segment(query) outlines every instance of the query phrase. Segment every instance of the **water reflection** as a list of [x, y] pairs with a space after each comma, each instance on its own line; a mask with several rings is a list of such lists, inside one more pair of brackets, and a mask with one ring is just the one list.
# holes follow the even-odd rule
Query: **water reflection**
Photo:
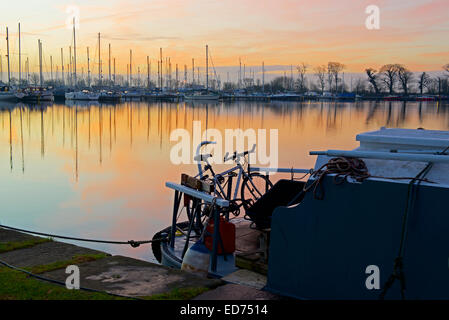
[[[225, 128], [279, 129], [279, 166], [312, 168], [315, 159], [307, 154], [310, 150], [348, 148], [356, 147], [355, 135], [360, 132], [377, 129], [381, 126], [449, 130], [449, 105], [432, 102], [302, 102], [170, 103], [160, 102], [150, 103], [134, 101], [118, 104], [83, 103], [72, 101], [67, 104], [0, 104], [0, 178], [0, 198], [4, 206], [0, 219], [2, 223], [20, 227], [76, 236], [123, 240], [151, 238], [154, 233], [169, 224], [172, 195], [164, 186], [165, 181], [179, 181], [181, 172], [194, 173], [195, 165], [172, 165], [169, 160], [171, 131], [181, 127], [192, 133], [194, 120], [201, 120], [202, 130], [214, 128], [224, 131]], [[91, 247], [114, 253], [149, 259], [153, 259], [149, 247], [133, 248], [92, 244]]]

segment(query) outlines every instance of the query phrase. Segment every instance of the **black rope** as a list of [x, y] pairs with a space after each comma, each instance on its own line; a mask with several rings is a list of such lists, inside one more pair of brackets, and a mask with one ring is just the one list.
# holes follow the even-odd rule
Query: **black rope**
[[[6, 262], [2, 260], [0, 260], [0, 264], [6, 267], [26, 274], [37, 279], [48, 282], [63, 286], [65, 287], [66, 285], [65, 283], [57, 280], [48, 278], [34, 274], [28, 271], [9, 264]], [[130, 299], [141, 300], [140, 298], [121, 295], [99, 290], [83, 287], [79, 286], [81, 287], [78, 289], [89, 292], [107, 294], [113, 296]]]
[[[383, 300], [388, 291], [392, 286], [397, 279], [400, 282], [401, 298], [403, 300], [405, 299], [406, 283], [405, 274], [403, 269], [404, 265], [403, 260], [405, 249], [405, 243], [407, 236], [408, 217], [410, 212], [413, 208], [414, 200], [419, 186], [423, 180], [422, 178], [428, 173], [433, 165], [433, 163], [428, 163], [417, 175], [416, 177], [411, 180], [408, 186], [407, 197], [406, 205], [403, 217], [401, 232], [401, 236], [399, 248], [397, 257], [394, 260], [393, 271], [392, 273], [386, 282], [382, 291], [379, 296], [379, 299]], [[417, 180], [416, 188], [412, 187], [414, 187]]]
[[45, 233], [33, 231], [2, 225], [0, 223], [0, 228], [3, 228], [21, 232], [32, 234], [54, 238], [58, 238], [70, 240], [101, 243], [114, 244], [127, 244], [134, 248], [138, 247], [142, 244], [146, 244], [159, 241], [165, 241], [167, 238], [154, 239], [150, 240], [138, 241], [131, 240], [127, 241], [113, 241], [107, 240], [89, 239], [72, 237], [56, 235], [52, 234]]

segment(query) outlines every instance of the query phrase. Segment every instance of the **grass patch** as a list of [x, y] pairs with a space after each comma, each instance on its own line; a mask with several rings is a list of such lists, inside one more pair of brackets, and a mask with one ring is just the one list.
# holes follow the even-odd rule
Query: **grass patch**
[[128, 299], [113, 296], [103, 293], [93, 293], [80, 290], [69, 290], [64, 287], [38, 280], [28, 276], [21, 272], [0, 266], [0, 300], [126, 300]]
[[76, 255], [72, 257], [72, 259], [65, 260], [59, 261], [44, 265], [40, 265], [26, 268], [24, 268], [34, 274], [40, 274], [51, 271], [64, 268], [70, 265], [76, 265], [84, 263], [101, 259], [107, 257], [108, 255], [104, 253], [98, 254], [86, 254]]
[[54, 241], [52, 239], [48, 238], [34, 238], [29, 240], [23, 241], [12, 242], [0, 243], [0, 253], [2, 253], [14, 250], [32, 247], [38, 244]]
[[157, 294], [150, 296], [143, 297], [143, 299], [148, 300], [189, 300], [209, 290], [209, 288], [205, 287], [190, 287], [186, 288], [177, 288], [167, 293]]

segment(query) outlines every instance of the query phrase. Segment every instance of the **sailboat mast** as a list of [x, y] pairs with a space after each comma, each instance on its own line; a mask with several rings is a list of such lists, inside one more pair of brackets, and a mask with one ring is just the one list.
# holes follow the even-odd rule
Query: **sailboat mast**
[[109, 43], [108, 59], [109, 75], [109, 82], [111, 82], [111, 44]]
[[63, 48], [61, 48], [61, 67], [62, 81], [63, 85], [65, 85], [64, 72], [64, 68], [63, 53]]
[[43, 80], [42, 63], [42, 43], [39, 38], [38, 42], [39, 52], [39, 65], [40, 81], [40, 85], [42, 88], [43, 84]]
[[262, 62], [262, 89], [263, 93], [265, 89], [265, 73], [264, 62]]
[[8, 73], [8, 84], [10, 87], [11, 82], [10, 71], [10, 62], [9, 45], [9, 36], [8, 27], [6, 27], [6, 32], [7, 48], [7, 57]]
[[75, 87], [77, 85], [76, 64], [76, 41], [75, 24], [75, 16], [73, 19], [73, 27], [74, 47], [74, 83]]
[[87, 63], [88, 71], [87, 78], [88, 86], [90, 87], [91, 78], [90, 77], [90, 62], [89, 51], [89, 47], [87, 47]]
[[18, 25], [19, 41], [19, 86], [21, 82], [21, 38], [20, 23]]
[[163, 73], [162, 69], [163, 67], [163, 63], [162, 48], [160, 48], [160, 87], [162, 92], [163, 86]]
[[209, 89], [209, 82], [208, 65], [208, 45], [206, 45], [206, 91], [210, 90]]
[[130, 86], [132, 86], [132, 51], [130, 48], [130, 57], [129, 72]]
[[177, 91], [178, 89], [178, 64], [176, 64], [176, 82], [175, 85]]
[[50, 72], [51, 70], [50, 78], [52, 82], [53, 80], [53, 68], [52, 55], [50, 55]]
[[98, 33], [98, 46], [99, 50], [97, 51], [99, 51], [98, 64], [98, 72], [99, 80], [99, 84], [101, 84], [101, 50], [100, 52], [101, 46], [100, 37], [100, 33]]
[[195, 81], [195, 67], [194, 58], [192, 58], [192, 86], [194, 85]]
[[147, 86], [149, 89], [150, 85], [150, 73], [149, 60], [149, 56], [147, 56]]

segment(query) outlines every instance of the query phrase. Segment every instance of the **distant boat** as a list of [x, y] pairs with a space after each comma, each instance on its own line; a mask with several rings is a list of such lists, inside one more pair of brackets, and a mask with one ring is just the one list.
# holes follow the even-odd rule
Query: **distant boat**
[[435, 101], [436, 99], [435, 97], [431, 96], [418, 96], [416, 99], [416, 101]]
[[0, 89], [0, 101], [9, 101], [16, 100], [17, 98], [15, 94], [15, 92], [11, 87], [7, 86], [1, 86]]
[[52, 91], [45, 88], [39, 87], [33, 87], [31, 88], [27, 88], [22, 90], [18, 90], [15, 94], [16, 98], [17, 98], [22, 101], [29, 102], [53, 101], [54, 101], [54, 96]]
[[121, 100], [122, 96], [122, 94], [118, 92], [108, 91], [101, 91], [100, 93], [99, 100], [102, 101], [117, 101]]
[[138, 99], [142, 98], [143, 95], [144, 97], [144, 93], [142, 91], [138, 90], [127, 90], [123, 92], [122, 97], [125, 98], [134, 99]]
[[82, 90], [84, 91], [69, 92], [65, 93], [65, 99], [68, 100], [90, 100], [90, 101], [94, 100], [94, 101], [99, 99], [100, 94], [98, 93], [91, 92], [87, 90]]
[[389, 96], [384, 97], [384, 99], [382, 100], [389, 101], [399, 101], [401, 100], [401, 96], [394, 96], [393, 95]]
[[195, 93], [191, 95], [185, 95], [185, 100], [191, 100], [189, 101], [198, 100], [218, 100], [220, 95], [211, 93], [202, 94], [198, 93]]

